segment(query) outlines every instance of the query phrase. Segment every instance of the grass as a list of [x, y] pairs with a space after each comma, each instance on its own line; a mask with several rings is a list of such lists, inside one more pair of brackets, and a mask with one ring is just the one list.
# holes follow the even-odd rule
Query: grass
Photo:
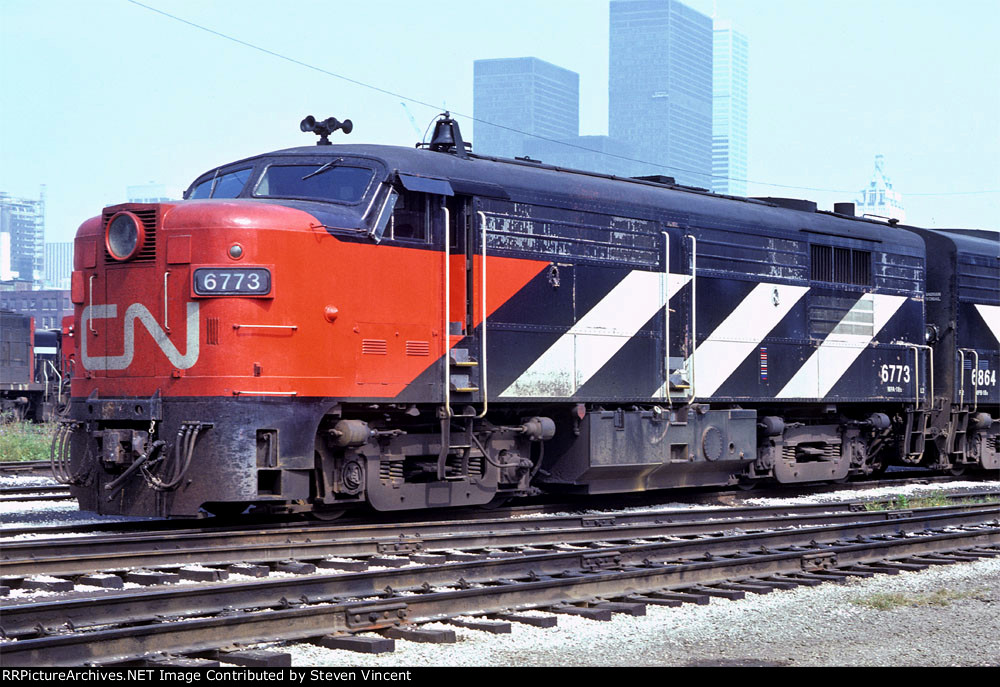
[[917, 508], [936, 507], [950, 505], [968, 505], [989, 503], [995, 500], [984, 497], [976, 497], [965, 499], [949, 499], [947, 492], [940, 491], [917, 497], [910, 497], [906, 495], [897, 495], [886, 501], [873, 501], [865, 503], [865, 511], [905, 510]]
[[921, 607], [932, 606], [939, 607], [948, 606], [951, 602], [966, 599], [988, 600], [987, 590], [980, 589], [960, 592], [948, 590], [939, 590], [932, 593], [916, 594], [892, 593], [879, 593], [860, 598], [852, 601], [853, 604], [878, 610], [891, 610], [902, 607]]
[[35, 424], [21, 421], [7, 421], [7, 417], [0, 420], [0, 461], [17, 461], [48, 460], [50, 447], [56, 428], [56, 423]]

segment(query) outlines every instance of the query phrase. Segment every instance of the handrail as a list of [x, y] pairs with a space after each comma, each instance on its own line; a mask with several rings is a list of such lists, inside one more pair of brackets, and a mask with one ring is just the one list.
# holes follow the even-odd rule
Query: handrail
[[965, 353], [967, 351], [973, 355], [975, 361], [973, 365], [971, 377], [973, 386], [973, 407], [972, 412], [976, 412], [978, 408], [978, 375], [979, 359], [978, 352], [973, 349], [959, 348], [960, 360], [959, 369], [960, 381], [960, 405], [964, 405], [964, 371]]
[[480, 419], [486, 415], [488, 406], [487, 367], [487, 301], [486, 297], [487, 281], [487, 223], [485, 213], [481, 210], [477, 212], [481, 220], [482, 247], [481, 266], [481, 298], [482, 318], [481, 341], [481, 394], [483, 401], [483, 408], [481, 413], [476, 416]]
[[670, 288], [670, 243], [668, 231], [660, 231], [664, 237], [665, 248], [664, 284], [661, 295], [664, 301], [665, 311], [665, 322], [664, 326], [665, 348], [664, 371], [665, 369], [664, 396], [669, 408], [671, 404], [670, 391], [670, 357], [669, 353], [670, 341], [670, 306], [669, 302]]
[[[96, 277], [96, 273], [92, 275], [90, 275], [88, 283], [89, 287], [89, 298], [88, 309], [94, 305], [93, 296], [93, 281]], [[93, 317], [88, 316], [88, 329], [96, 335], [97, 333], [96, 329], [93, 326]]]
[[920, 403], [920, 374], [919, 369], [920, 363], [919, 350], [924, 349], [928, 351], [929, 369], [929, 403], [930, 409], [933, 409], [934, 401], [933, 351], [933, 349], [930, 345], [912, 344], [904, 344], [908, 347], [913, 349], [915, 354], [915, 398], [916, 410], [921, 410]]
[[164, 272], [163, 286], [164, 290], [164, 331], [168, 334], [171, 332], [168, 324], [168, 278], [170, 274], [169, 270]]
[[697, 346], [696, 339], [697, 335], [696, 324], [696, 286], [697, 282], [696, 278], [697, 264], [697, 241], [694, 235], [688, 234], [685, 236], [691, 239], [692, 246], [691, 259], [691, 282], [692, 286], [691, 307], [691, 321], [692, 325], [691, 338], [692, 343], [691, 356], [690, 395], [686, 403], [693, 403], [696, 396], [696, 354]]
[[298, 391], [288, 391], [284, 392], [278, 391], [263, 391], [241, 390], [233, 390], [232, 393], [235, 396], [292, 396], [297, 396]]
[[446, 204], [447, 200], [443, 198], [442, 207], [444, 214], [444, 225], [443, 232], [445, 269], [444, 274], [444, 287], [443, 330], [442, 334], [444, 353], [443, 367], [444, 371], [444, 410], [446, 417], [450, 418], [453, 414], [450, 405], [450, 386], [451, 376], [450, 353], [450, 214]]
[[58, 386], [57, 397], [61, 403], [63, 383], [63, 376], [52, 362], [51, 360], [46, 360], [42, 370], [45, 377], [45, 382], [46, 386], [45, 393], [47, 398], [48, 394], [48, 386], [49, 376], [46, 367], [50, 368], [58, 381]]

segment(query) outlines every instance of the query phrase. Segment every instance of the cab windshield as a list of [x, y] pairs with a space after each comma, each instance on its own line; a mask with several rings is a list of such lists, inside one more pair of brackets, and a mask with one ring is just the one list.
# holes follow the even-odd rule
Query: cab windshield
[[267, 168], [258, 182], [253, 195], [257, 197], [280, 198], [297, 198], [350, 203], [356, 203], [363, 198], [375, 173], [371, 168], [344, 165], [340, 160], [335, 162], [286, 165], [272, 165]]
[[236, 198], [242, 190], [250, 176], [253, 168], [245, 168], [216, 175], [196, 184], [189, 194], [187, 199], [224, 198]]

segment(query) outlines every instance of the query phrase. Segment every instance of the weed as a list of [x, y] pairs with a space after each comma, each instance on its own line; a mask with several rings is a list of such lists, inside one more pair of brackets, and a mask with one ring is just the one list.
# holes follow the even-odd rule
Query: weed
[[56, 427], [55, 423], [36, 424], [27, 422], [15, 422], [0, 423], [0, 460], [11, 461], [45, 460], [49, 458], [49, 450]]
[[864, 506], [866, 511], [906, 510], [916, 508], [922, 508], [952, 505], [966, 505], [991, 502], [983, 498], [951, 499], [945, 491], [939, 491], [923, 496], [912, 498], [901, 494], [893, 497], [887, 501], [876, 501], [866, 502]]
[[932, 593], [920, 594], [888, 593], [879, 593], [853, 600], [853, 604], [879, 610], [892, 610], [896, 608], [905, 607], [948, 606], [951, 602], [966, 599], [989, 600], [984, 589], [960, 592], [949, 590], [938, 590]]

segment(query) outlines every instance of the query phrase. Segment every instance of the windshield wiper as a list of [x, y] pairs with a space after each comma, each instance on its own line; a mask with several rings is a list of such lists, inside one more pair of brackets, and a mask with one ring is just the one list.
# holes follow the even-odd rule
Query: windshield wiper
[[338, 163], [343, 161], [343, 158], [337, 158], [323, 165], [316, 170], [307, 174], [300, 179], [305, 180], [311, 177], [315, 176], [324, 172], [336, 165]]

